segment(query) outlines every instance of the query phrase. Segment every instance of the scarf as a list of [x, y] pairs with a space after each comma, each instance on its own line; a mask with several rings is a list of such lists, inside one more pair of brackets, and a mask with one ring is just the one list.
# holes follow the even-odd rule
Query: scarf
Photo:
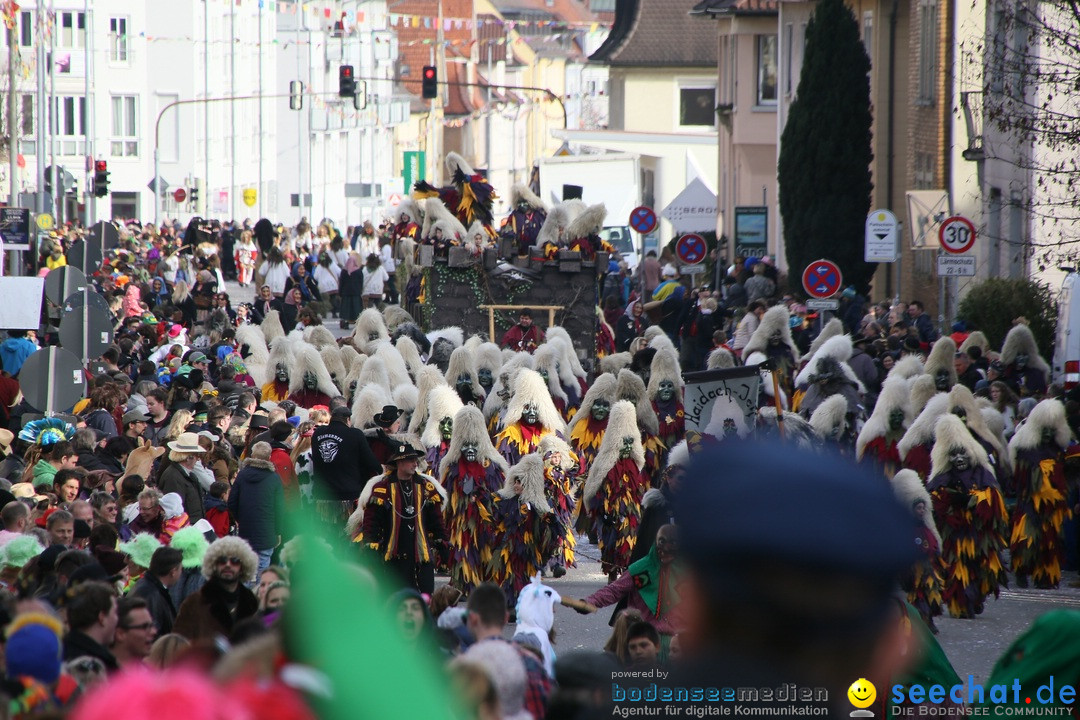
[[681, 574], [681, 568], [674, 563], [665, 567], [660, 563], [655, 543], [647, 555], [631, 564], [628, 570], [632, 577], [635, 589], [655, 617], [661, 618], [678, 603], [677, 583]]

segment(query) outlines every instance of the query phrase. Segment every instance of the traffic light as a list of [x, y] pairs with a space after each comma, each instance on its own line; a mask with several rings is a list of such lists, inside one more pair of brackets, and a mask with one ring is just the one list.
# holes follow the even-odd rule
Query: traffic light
[[424, 66], [422, 70], [422, 98], [427, 99], [433, 99], [437, 97], [438, 93], [437, 84], [438, 86], [436, 66]]
[[98, 159], [95, 163], [94, 184], [94, 193], [96, 197], [104, 197], [108, 194], [109, 172], [107, 168], [107, 161]]
[[291, 110], [301, 110], [303, 107], [303, 100], [304, 82], [297, 80], [290, 81], [289, 88], [290, 95], [289, 106]]
[[344, 97], [354, 97], [356, 93], [356, 80], [354, 74], [354, 68], [350, 65], [343, 65], [339, 67], [339, 96]]
[[195, 215], [204, 215], [204, 206], [200, 191], [203, 186], [203, 180], [200, 178], [196, 178], [192, 186], [188, 191], [188, 200]]

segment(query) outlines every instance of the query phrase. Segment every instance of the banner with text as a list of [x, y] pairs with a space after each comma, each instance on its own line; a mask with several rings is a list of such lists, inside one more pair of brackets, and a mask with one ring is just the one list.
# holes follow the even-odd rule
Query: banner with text
[[744, 411], [748, 427], [755, 427], [758, 404], [759, 387], [761, 380], [757, 367], [740, 367], [718, 370], [710, 370], [684, 374], [684, 401], [686, 429], [701, 432], [710, 422], [713, 407], [719, 398], [726, 397], [735, 401]]

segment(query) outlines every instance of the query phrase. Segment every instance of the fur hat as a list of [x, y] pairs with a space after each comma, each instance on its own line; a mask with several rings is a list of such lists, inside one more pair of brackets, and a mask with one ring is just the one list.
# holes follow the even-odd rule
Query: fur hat
[[528, 203], [533, 208], [539, 210], [547, 211], [547, 207], [543, 201], [530, 190], [528, 186], [521, 182], [517, 182], [512, 185], [510, 193], [510, 204], [516, 207], [519, 203], [524, 202]]
[[454, 418], [463, 405], [457, 393], [450, 387], [444, 384], [433, 388], [427, 397], [427, 416], [421, 440], [425, 448], [437, 447], [442, 440], [439, 425], [444, 418]]
[[394, 224], [397, 224], [403, 214], [407, 216], [411, 222], [418, 224], [422, 221], [420, 209], [416, 202], [411, 197], [403, 197], [401, 201], [396, 208], [387, 208], [385, 212], [385, 216], [393, 219]]
[[871, 441], [886, 434], [889, 428], [890, 416], [894, 410], [898, 409], [903, 412], [902, 430], [906, 431], [912, 419], [908, 382], [900, 378], [894, 378], [890, 376], [885, 380], [872, 413], [860, 431], [856, 443], [856, 458], [861, 460], [867, 444]]
[[268, 346], [276, 339], [285, 335], [284, 329], [280, 319], [280, 315], [278, 310], [270, 310], [259, 325]]
[[45, 549], [33, 535], [20, 535], [13, 538], [0, 549], [0, 565], [7, 567], [14, 567], [23, 568], [29, 561], [42, 553]]
[[551, 511], [544, 489], [545, 484], [543, 460], [538, 453], [530, 453], [524, 457], [506, 473], [504, 487], [497, 493], [504, 499], [516, 496], [513, 488], [515, 480], [521, 482], [522, 490], [519, 497], [521, 502], [531, 504], [541, 516]]
[[560, 366], [558, 348], [549, 343], [545, 343], [536, 349], [533, 354], [535, 370], [539, 373], [547, 375], [547, 386], [552, 397], [561, 400], [565, 405], [569, 400], [560, 380], [559, 372]]
[[673, 447], [670, 451], [667, 458], [666, 467], [670, 467], [677, 466], [685, 468], [689, 466], [691, 458], [688, 444], [686, 440], [682, 440]]
[[958, 351], [966, 353], [971, 347], [979, 347], [985, 358], [991, 350], [990, 344], [983, 331], [975, 330], [968, 335], [960, 346]]
[[235, 337], [239, 347], [247, 346], [247, 354], [244, 358], [245, 362], [249, 368], [254, 364], [259, 364], [265, 366], [269, 356], [268, 346], [263, 331], [260, 326], [248, 323], [238, 326], [235, 332]]
[[[1005, 437], [1005, 417], [991, 405], [987, 399], [979, 398], [979, 405], [980, 412], [987, 427], [997, 440], [999, 447], [1008, 448], [1009, 444]], [[997, 459], [998, 463], [997, 472], [998, 477], [1011, 477], [1013, 473], [1012, 462], [1008, 452], [1004, 452]]]
[[320, 356], [331, 377], [335, 384], [345, 386], [345, 380], [348, 376], [348, 372], [342, 360], [341, 354], [336, 345], [322, 347], [320, 351]]
[[304, 340], [313, 345], [321, 351], [326, 347], [337, 348], [337, 343], [336, 339], [328, 328], [323, 325], [312, 325], [305, 328], [302, 333]]
[[187, 526], [176, 531], [170, 541], [170, 547], [181, 550], [183, 554], [182, 566], [187, 569], [200, 567], [206, 551], [209, 547], [209, 543], [200, 529], [194, 526]]
[[655, 411], [650, 403], [644, 382], [640, 377], [629, 370], [624, 369], [619, 371], [617, 378], [616, 398], [620, 400], [627, 400], [635, 404], [637, 411], [637, 422], [642, 431], [650, 435], [656, 435], [659, 431], [659, 422]]
[[156, 537], [148, 533], [137, 533], [129, 541], [118, 544], [117, 549], [127, 555], [133, 564], [143, 568], [149, 568], [152, 556], [162, 545]]
[[496, 450], [490, 439], [482, 412], [472, 404], [460, 408], [454, 416], [450, 445], [440, 467], [440, 481], [444, 482], [449, 469], [460, 459], [462, 446], [469, 443], [479, 445], [478, 460], [482, 462], [486, 461], [496, 465], [504, 476], [508, 473], [509, 467], [504, 459]]
[[953, 447], [963, 447], [971, 457], [972, 463], [981, 465], [993, 476], [993, 472], [987, 453], [969, 431], [967, 427], [959, 417], [950, 413], [944, 413], [937, 421], [934, 432], [934, 444], [931, 451], [932, 477], [947, 471], [950, 467], [949, 454]]
[[966, 416], [964, 422], [975, 437], [979, 438], [994, 448], [997, 457], [1001, 457], [1006, 453], [1006, 448], [1002, 446], [995, 435], [986, 424], [978, 404], [970, 390], [965, 386], [958, 383], [949, 391], [949, 411], [956, 407], [962, 407]]
[[1000, 356], [1001, 361], [1007, 366], [1014, 362], [1017, 354], [1026, 353], [1029, 357], [1028, 366], [1040, 370], [1049, 379], [1050, 367], [1039, 353], [1036, 341], [1030, 328], [1025, 324], [1021, 323], [1013, 326], [1005, 337]]
[[431, 392], [437, 387], [447, 385], [444, 376], [435, 366], [423, 366], [417, 378], [417, 384], [418, 393], [416, 409], [409, 423], [408, 432], [412, 434], [419, 435], [424, 430], [428, 413], [428, 398]]
[[930, 530], [937, 542], [939, 549], [942, 545], [942, 541], [933, 517], [933, 502], [924, 485], [923, 481], [915, 471], [908, 469], [900, 469], [891, 480], [893, 490], [899, 501], [909, 510], [913, 510], [915, 503], [920, 501], [925, 504], [919, 518], [923, 525]]
[[358, 391], [353, 399], [351, 420], [353, 427], [363, 429], [373, 423], [374, 416], [382, 411], [386, 405], [394, 404], [386, 385], [374, 383], [357, 384]]
[[584, 369], [576, 352], [570, 335], [564, 327], [556, 325], [546, 329], [546, 335], [548, 342], [560, 338], [566, 343], [568, 350], [566, 357], [569, 361], [573, 375], [583, 379], [587, 378], [588, 373]]
[[943, 369], [949, 373], [949, 388], [955, 386], [958, 381], [957, 373], [955, 369], [954, 360], [956, 352], [955, 342], [948, 336], [942, 336], [936, 341], [927, 357], [923, 370], [923, 374], [928, 375], [936, 380], [936, 374]]
[[353, 367], [358, 359], [367, 357], [360, 354], [353, 345], [347, 343], [339, 346], [339, 353], [346, 370], [346, 375], [350, 374]]
[[865, 392], [865, 388], [848, 364], [853, 351], [852, 338], [848, 335], [836, 335], [824, 342], [805, 366], [797, 375], [795, 381], [796, 386], [804, 387], [812, 383], [811, 379], [818, 371], [823, 358], [830, 357], [837, 361], [848, 380], [855, 384], [860, 392]]
[[911, 411], [912, 417], [917, 417], [926, 406], [930, 399], [938, 393], [935, 385], [934, 380], [931, 376], [921, 374], [908, 381]]
[[562, 202], [556, 205], [549, 211], [537, 236], [536, 244], [541, 246], [548, 243], [555, 245], [559, 245], [560, 227], [562, 230], [562, 244], [568, 244], [571, 239], [569, 232], [570, 226], [584, 208], [583, 203]]
[[1072, 442], [1072, 434], [1066, 418], [1065, 406], [1058, 400], [1049, 398], [1039, 402], [1013, 436], [1008, 446], [1011, 463], [1015, 467], [1018, 450], [1035, 449], [1043, 443], [1042, 434], [1045, 429], [1053, 430], [1053, 442], [1064, 451]]
[[266, 373], [268, 381], [274, 379], [279, 364], [287, 368], [290, 379], [290, 392], [291, 390], [291, 380], [296, 374], [295, 370], [296, 366], [296, 341], [292, 338], [282, 335], [270, 341], [270, 349], [266, 365]]
[[[577, 359], [572, 343], [563, 335], [553, 335], [549, 333], [544, 344], [551, 347], [557, 360], [556, 368], [560, 384], [565, 388], [571, 388], [575, 391], [579, 390], [578, 376], [574, 368], [574, 363]], [[582, 379], [587, 376], [581, 375]]]
[[439, 197], [431, 197], [423, 201], [424, 218], [421, 233], [421, 238], [429, 238], [436, 227], [443, 229], [443, 238], [462, 240], [466, 235], [466, 229], [458, 219], [453, 215]]
[[357, 353], [343, 383], [343, 390], [347, 393], [346, 397], [351, 401], [354, 400], [357, 389], [361, 387], [359, 381], [367, 362], [367, 356]]
[[517, 373], [514, 383], [513, 392], [502, 420], [505, 427], [520, 421], [525, 404], [533, 404], [537, 407], [540, 425], [548, 431], [565, 432], [565, 425], [552, 400], [548, 388], [540, 374], [532, 369], [522, 368]]
[[335, 397], [341, 394], [331, 377], [319, 353], [314, 346], [304, 343], [297, 350], [295, 356], [295, 364], [290, 373], [289, 389], [291, 393], [304, 389], [304, 375], [310, 372], [316, 374], [318, 391], [331, 397]]
[[616, 375], [623, 369], [629, 367], [633, 359], [632, 353], [627, 352], [619, 352], [604, 357], [599, 360], [600, 372]]
[[745, 438], [749, 435], [751, 428], [747, 426], [744, 410], [735, 400], [727, 396], [722, 396], [717, 398], [712, 407], [709, 422], [702, 430], [702, 434], [721, 440], [725, 438], [724, 427], [725, 421], [732, 420], [737, 430], [737, 435], [740, 439]]
[[661, 350], [654, 355], [651, 363], [649, 381], [647, 388], [648, 397], [654, 401], [661, 381], [668, 380], [674, 384], [677, 392], [684, 387], [684, 383], [677, 355], [673, 351]]
[[810, 425], [822, 440], [828, 439], [839, 424], [840, 430], [839, 435], [843, 435], [847, 426], [847, 400], [843, 395], [835, 394], [827, 398], [815, 408], [809, 420]]
[[521, 352], [512, 354], [504, 362], [495, 378], [492, 388], [485, 401], [483, 410], [486, 418], [490, 420], [496, 415], [504, 411], [508, 405], [508, 401], [503, 396], [508, 394], [515, 384], [518, 372], [523, 368], [532, 368], [533, 358], [529, 353]]
[[463, 239], [463, 246], [469, 249], [475, 254], [480, 254], [487, 245], [490, 239], [486, 229], [481, 221], [475, 220], [467, 229]]
[[790, 316], [787, 308], [781, 304], [770, 308], [763, 315], [759, 325], [743, 350], [743, 356], [747, 357], [756, 351], [765, 352], [768, 346], [770, 338], [775, 334], [779, 334], [783, 343], [788, 346], [795, 363], [799, 362], [800, 354], [793, 341], [789, 322]]
[[549, 433], [542, 438], [537, 449], [537, 454], [542, 458], [546, 460], [547, 455], [552, 452], [558, 452], [561, 456], [561, 461], [560, 466], [564, 471], [576, 467], [575, 455], [567, 442], [557, 435], [553, 433]]
[[416, 411], [418, 400], [418, 389], [410, 383], [398, 385], [392, 391], [393, 404], [404, 413], [410, 414]]
[[609, 404], [614, 404], [616, 400], [617, 386], [617, 381], [615, 376], [609, 373], [604, 373], [597, 377], [587, 391], [578, 409], [568, 426], [568, 431], [572, 431], [577, 424], [587, 421], [591, 414], [592, 407], [597, 399], [607, 400]]
[[726, 348], [722, 347], [718, 347], [709, 353], [707, 363], [707, 370], [735, 368], [735, 362], [733, 354]]
[[819, 334], [814, 339], [811, 344], [805, 360], [808, 362], [812, 359], [825, 342], [834, 337], [844, 334], [843, 324], [840, 319], [834, 317], [827, 322]]
[[567, 229], [566, 235], [567, 241], [585, 238], [591, 235], [597, 235], [604, 226], [604, 221], [607, 215], [607, 208], [602, 202], [587, 207], [573, 219]]
[[494, 379], [497, 375], [502, 364], [502, 354], [497, 344], [490, 342], [486, 342], [480, 344], [475, 351], [475, 363], [477, 371], [481, 369], [486, 369], [490, 371]]
[[475, 356], [467, 349], [463, 347], [454, 350], [451, 354], [447, 370], [444, 376], [449, 386], [455, 387], [459, 376], [464, 375], [468, 376], [472, 394], [482, 402], [486, 392], [479, 382], [475, 362]]
[[381, 313], [376, 308], [369, 308], [359, 313], [353, 333], [351, 337], [352, 343], [358, 351], [370, 356], [375, 352], [377, 342], [382, 341], [390, 341], [390, 335]]
[[374, 357], [382, 360], [389, 378], [389, 386], [393, 387], [402, 384], [412, 382], [408, 366], [401, 354], [390, 342], [381, 341], [376, 343]]
[[934, 437], [934, 430], [938, 418], [949, 410], [949, 397], [947, 393], [937, 393], [926, 402], [924, 408], [911, 423], [907, 431], [898, 444], [898, 452], [901, 459], [905, 459], [909, 451], [916, 446], [931, 442]]
[[400, 326], [407, 323], [414, 323], [415, 321], [411, 314], [399, 305], [387, 305], [382, 311], [386, 325], [391, 334]]
[[448, 326], [427, 333], [426, 337], [433, 345], [437, 340], [442, 339], [448, 340], [454, 350], [464, 345], [464, 332], [462, 328], [455, 326]]
[[892, 378], [911, 379], [923, 374], [924, 368], [922, 361], [919, 356], [914, 354], [902, 357], [894, 363], [893, 367], [889, 372], [887, 378]]
[[240, 559], [241, 563], [240, 581], [248, 583], [253, 582], [256, 578], [258, 563], [257, 555], [246, 540], [236, 536], [226, 536], [219, 539], [210, 544], [204, 555], [202, 563], [202, 576], [208, 580], [212, 577], [218, 559], [222, 557], [234, 557]]
[[637, 412], [633, 404], [622, 399], [613, 405], [605, 434], [596, 457], [590, 468], [582, 499], [586, 503], [592, 499], [602, 486], [608, 473], [619, 459], [619, 452], [625, 437], [632, 437], [633, 445], [631, 457], [640, 471], [644, 465], [644, 453], [637, 421]]
[[395, 342], [395, 348], [405, 363], [411, 378], [415, 381], [421, 369], [424, 365], [421, 359], [419, 349], [415, 341], [409, 335], [401, 335]]

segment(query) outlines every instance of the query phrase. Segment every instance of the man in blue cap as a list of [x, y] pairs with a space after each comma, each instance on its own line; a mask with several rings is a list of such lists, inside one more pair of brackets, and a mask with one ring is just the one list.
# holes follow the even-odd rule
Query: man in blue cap
[[688, 572], [679, 589], [682, 631], [679, 636], [686, 663], [664, 682], [674, 687], [733, 688], [770, 688], [769, 694], [748, 695], [741, 704], [771, 707], [813, 704], [835, 716], [849, 714], [847, 691], [855, 680], [867, 679], [883, 690], [903, 666], [904, 655], [892, 597], [896, 575], [913, 562], [915, 547], [911, 542], [912, 519], [885, 484], [838, 456], [815, 454], [787, 445], [748, 442], [718, 445], [694, 457], [674, 504], [680, 521], [681, 548]]

